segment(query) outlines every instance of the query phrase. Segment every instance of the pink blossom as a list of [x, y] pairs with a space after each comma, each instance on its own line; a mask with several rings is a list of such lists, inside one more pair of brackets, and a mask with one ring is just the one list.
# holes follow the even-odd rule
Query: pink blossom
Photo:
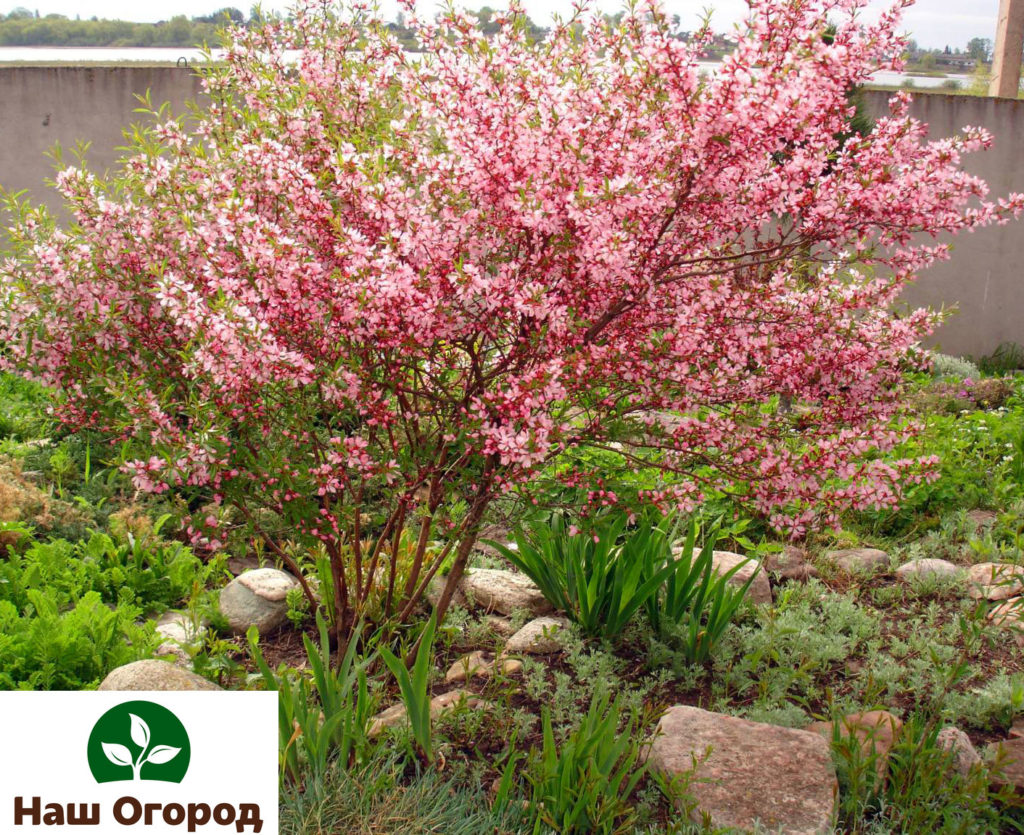
[[[930, 142], [901, 92], [868, 135], [848, 137], [848, 91], [880, 67], [898, 67], [900, 1], [871, 24], [860, 23], [864, 0], [751, 0], [749, 22], [716, 77], [702, 79], [698, 63], [710, 32], [678, 40], [658, 6], [636, 7], [616, 28], [591, 9], [532, 45], [511, 7], [490, 41], [464, 16], [450, 11], [430, 21], [409, 13], [425, 53], [414, 61], [369, 11], [328, 18], [311, 5], [260, 30], [237, 30], [222, 66], [203, 78], [211, 110], [181, 128], [161, 115], [108, 183], [74, 167], [56, 175], [76, 226], [57, 230], [30, 213], [11, 232], [15, 253], [0, 265], [2, 363], [59, 389], [56, 415], [69, 426], [102, 429], [135, 449], [124, 466], [139, 490], [205, 490], [246, 511], [276, 513], [310, 539], [353, 542], [363, 504], [378, 501], [384, 519], [472, 536], [480, 517], [451, 515], [453, 507], [484, 508], [494, 496], [528, 488], [551, 466], [562, 484], [587, 490], [588, 510], [639, 500], [664, 509], [693, 510], [708, 496], [724, 490], [796, 536], [833, 521], [843, 509], [894, 505], [907, 484], [934, 476], [934, 461], [884, 461], [908, 433], [898, 425], [902, 360], [937, 322], [928, 311], [891, 312], [906, 284], [949, 251], [932, 239], [1011, 219], [1024, 210], [1024, 195], [989, 198], [987, 184], [962, 169], [963, 156], [992, 144], [984, 129]], [[658, 465], [663, 482], [628, 496], [609, 490], [597, 473], [560, 463], [569, 451], [616, 444], [625, 466]], [[799, 413], [768, 407], [779, 396], [802, 404]], [[826, 20], [837, 23], [831, 44], [821, 38]]]

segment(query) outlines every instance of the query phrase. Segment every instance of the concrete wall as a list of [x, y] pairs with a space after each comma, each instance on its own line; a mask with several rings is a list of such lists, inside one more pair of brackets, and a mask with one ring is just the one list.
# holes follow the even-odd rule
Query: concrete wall
[[[92, 170], [100, 172], [112, 164], [123, 141], [122, 130], [140, 116], [131, 112], [139, 105], [134, 95], [150, 90], [154, 104], [169, 101], [178, 113], [186, 100], [199, 97], [198, 79], [188, 69], [165, 67], [0, 67], [0, 185], [13, 190], [28, 189], [34, 199], [59, 207], [54, 194], [42, 185], [52, 174], [51, 162], [43, 155], [58, 141], [68, 150], [84, 138], [92, 143], [87, 159]], [[923, 275], [905, 297], [911, 304], [938, 307], [957, 305], [960, 310], [938, 331], [934, 341], [944, 352], [981, 356], [1005, 341], [1024, 342], [1024, 221], [956, 238], [952, 261], [937, 265]], [[995, 195], [1024, 190], [1024, 148], [1017, 144], [1024, 138], [1024, 102], [962, 96], [917, 94], [912, 113], [930, 125], [932, 137], [954, 135], [963, 125], [982, 125], [993, 133], [996, 145], [990, 152], [969, 155], [966, 168], [988, 180]], [[878, 114], [886, 111], [887, 93], [869, 93], [869, 107]]]
[[43, 183], [53, 175], [53, 162], [45, 154], [59, 142], [65, 152], [65, 162], [72, 163], [74, 159], [69, 153], [79, 141], [91, 142], [86, 158], [90, 170], [100, 173], [117, 159], [116, 148], [125, 144], [122, 130], [144, 117], [132, 111], [141, 105], [135, 97], [150, 91], [154, 107], [168, 100], [176, 113], [182, 112], [185, 101], [199, 97], [199, 80], [190, 69], [166, 67], [0, 67], [0, 186], [13, 191], [28, 189], [34, 202], [44, 202], [56, 210], [60, 203], [58, 196]]
[[[952, 258], [925, 271], [903, 297], [910, 305], [940, 308], [956, 305], [958, 309], [935, 334], [932, 342], [945, 353], [977, 356], [992, 352], [1001, 342], [1015, 342], [1024, 345], [1024, 219], [1001, 226], [994, 226], [954, 237]], [[965, 169], [987, 180], [992, 198], [1014, 191], [1024, 192], [1024, 101], [943, 94], [916, 94], [910, 114], [928, 124], [930, 137], [956, 135], [964, 126], [983, 126], [994, 136], [993, 148], [965, 156]], [[888, 93], [869, 92], [868, 105], [878, 116], [887, 112]]]

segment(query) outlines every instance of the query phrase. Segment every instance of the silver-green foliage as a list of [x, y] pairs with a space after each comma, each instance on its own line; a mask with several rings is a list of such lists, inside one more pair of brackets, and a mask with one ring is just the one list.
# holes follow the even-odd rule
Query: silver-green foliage
[[773, 607], [758, 610], [756, 621], [744, 624], [733, 630], [716, 657], [712, 685], [714, 696], [731, 701], [740, 698], [759, 710], [782, 708], [790, 701], [819, 697], [819, 678], [835, 667], [862, 652], [880, 631], [880, 624], [872, 611], [863, 607], [850, 594], [830, 594], [825, 586], [816, 580], [801, 586], [788, 586], [781, 591]]
[[966, 359], [936, 352], [931, 355], [932, 363], [932, 373], [936, 378], [969, 379], [977, 379], [981, 376], [981, 372], [976, 365]]

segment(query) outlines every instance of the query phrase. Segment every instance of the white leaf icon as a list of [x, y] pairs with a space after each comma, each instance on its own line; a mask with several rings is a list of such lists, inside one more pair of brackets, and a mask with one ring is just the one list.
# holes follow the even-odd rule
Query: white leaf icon
[[133, 742], [144, 750], [148, 747], [150, 739], [150, 730], [145, 722], [139, 717], [133, 714], [129, 714], [131, 722], [131, 737]]
[[153, 748], [147, 758], [147, 762], [155, 764], [163, 764], [172, 760], [180, 752], [180, 748], [163, 745], [158, 745]]
[[109, 760], [116, 765], [123, 766], [132, 766], [132, 755], [128, 748], [124, 745], [108, 743], [101, 743], [102, 749]]

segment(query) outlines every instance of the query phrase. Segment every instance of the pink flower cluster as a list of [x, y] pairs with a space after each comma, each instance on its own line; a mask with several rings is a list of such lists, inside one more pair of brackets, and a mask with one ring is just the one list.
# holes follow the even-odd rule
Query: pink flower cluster
[[[413, 57], [366, 8], [331, 15], [311, 8], [256, 32], [236, 31], [225, 66], [204, 79], [209, 108], [195, 125], [166, 120], [150, 128], [111, 182], [71, 168], [57, 177], [77, 224], [64, 232], [31, 218], [12, 232], [21, 249], [0, 268], [4, 362], [63, 390], [68, 421], [117, 429], [153, 453], [129, 465], [139, 488], [158, 491], [173, 483], [211, 486], [226, 500], [300, 515], [304, 530], [330, 538], [373, 493], [404, 523], [416, 507], [441, 514], [442, 498], [479, 498], [529, 482], [542, 466], [572, 447], [621, 439], [620, 455], [640, 464], [654, 448], [666, 481], [640, 498], [692, 508], [709, 489], [731, 491], [796, 535], [846, 509], [894, 504], [904, 485], [928, 476], [931, 461], [884, 462], [867, 454], [892, 449], [904, 436], [891, 427], [899, 402], [900, 362], [934, 322], [925, 311], [898, 317], [891, 305], [908, 281], [947, 251], [927, 240], [1019, 215], [1024, 195], [988, 200], [985, 183], [961, 170], [961, 156], [991, 142], [981, 128], [930, 143], [901, 93], [870, 134], [844, 139], [852, 112], [846, 93], [877, 68], [895, 66], [903, 45], [896, 32], [902, 2], [866, 27], [857, 15], [865, 0], [751, 0], [748, 26], [718, 75], [703, 78], [697, 65], [706, 33], [684, 43], [657, 6], [641, 5], [616, 26], [585, 10], [533, 45], [510, 9], [498, 34], [486, 39], [469, 16], [420, 19], [408, 8], [425, 52]], [[792, 413], [769, 406], [778, 396], [801, 406]]]

